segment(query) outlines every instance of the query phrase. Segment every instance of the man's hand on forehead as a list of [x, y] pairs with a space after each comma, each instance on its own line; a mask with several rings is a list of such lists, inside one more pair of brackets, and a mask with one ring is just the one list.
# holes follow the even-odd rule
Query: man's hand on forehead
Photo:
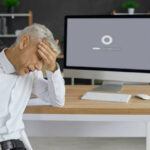
[[[58, 53], [58, 51], [56, 49], [56, 45], [60, 44], [59, 43], [59, 40], [57, 39], [56, 38], [55, 43], [50, 42], [45, 38], [43, 38], [42, 41], [44, 43], [51, 48], [54, 52]], [[41, 42], [41, 41], [40, 40], [40, 42]]]
[[[38, 48], [38, 52], [40, 56], [43, 61], [45, 66], [46, 66], [46, 69], [52, 71], [53, 73], [56, 69], [57, 68], [56, 61], [58, 54], [58, 53], [49, 42], [45, 39], [43, 39], [40, 43], [39, 41]], [[56, 41], [57, 43], [58, 45], [58, 40]]]

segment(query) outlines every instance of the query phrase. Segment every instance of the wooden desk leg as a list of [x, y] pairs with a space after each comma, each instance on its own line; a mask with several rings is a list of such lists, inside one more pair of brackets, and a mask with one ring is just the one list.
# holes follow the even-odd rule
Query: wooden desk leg
[[146, 150], [150, 150], [150, 122], [147, 122], [146, 136]]

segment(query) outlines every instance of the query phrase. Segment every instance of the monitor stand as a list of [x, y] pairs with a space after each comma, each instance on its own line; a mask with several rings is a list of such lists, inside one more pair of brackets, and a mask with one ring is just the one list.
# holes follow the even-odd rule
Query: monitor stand
[[123, 86], [123, 82], [115, 81], [103, 81], [102, 85], [99, 86], [93, 89], [94, 90], [91, 90], [97, 92], [95, 91], [103, 92], [101, 91], [106, 92], [116, 92], [114, 93], [119, 92], [120, 92]]

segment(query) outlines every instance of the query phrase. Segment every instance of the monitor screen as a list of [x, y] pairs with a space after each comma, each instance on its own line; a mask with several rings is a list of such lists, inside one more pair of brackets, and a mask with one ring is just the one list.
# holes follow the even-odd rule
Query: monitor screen
[[65, 68], [84, 69], [101, 70], [138, 72], [150, 72], [150, 16], [66, 16], [65, 23], [65, 35], [66, 39], [65, 44]]

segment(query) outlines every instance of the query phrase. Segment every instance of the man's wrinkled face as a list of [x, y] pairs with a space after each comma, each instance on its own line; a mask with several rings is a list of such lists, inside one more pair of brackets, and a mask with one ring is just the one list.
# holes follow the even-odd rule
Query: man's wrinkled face
[[18, 62], [16, 68], [16, 72], [20, 75], [24, 75], [30, 72], [37, 70], [41, 70], [43, 65], [42, 59], [40, 57], [37, 50], [39, 49], [37, 48], [38, 42], [29, 42], [23, 49], [19, 51], [19, 53], [18, 58], [16, 58]]

